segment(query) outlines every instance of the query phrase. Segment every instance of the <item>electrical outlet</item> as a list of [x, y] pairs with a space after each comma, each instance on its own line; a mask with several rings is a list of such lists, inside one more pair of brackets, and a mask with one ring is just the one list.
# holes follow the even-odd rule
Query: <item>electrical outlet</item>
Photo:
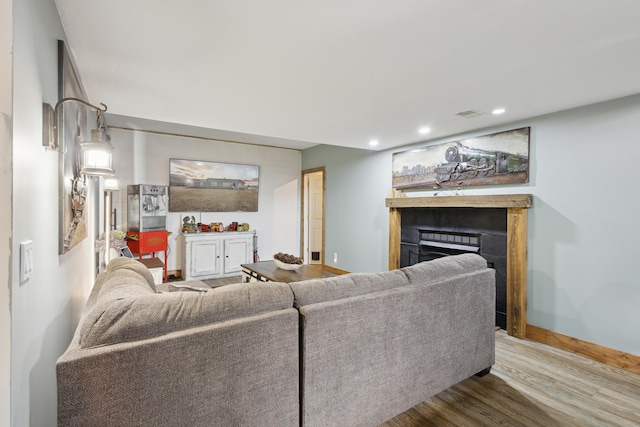
[[333, 262], [336, 263], [338, 262], [338, 254], [335, 252], [334, 251], [333, 258]]

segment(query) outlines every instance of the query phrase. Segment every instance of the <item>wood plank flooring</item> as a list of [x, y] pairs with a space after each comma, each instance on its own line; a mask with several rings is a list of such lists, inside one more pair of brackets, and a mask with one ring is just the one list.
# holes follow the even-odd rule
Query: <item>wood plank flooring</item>
[[457, 427], [474, 426], [581, 426], [640, 426], [640, 375], [635, 374], [529, 340], [522, 340], [509, 336], [503, 331], [497, 331], [496, 336], [496, 362], [490, 374], [482, 378], [473, 377], [421, 403], [379, 426], [384, 427], [453, 426]]
[[215, 279], [209, 279], [203, 280], [203, 282], [212, 287], [217, 287], [226, 285], [230, 284], [241, 283], [242, 281], [242, 277], [243, 276], [240, 275], [236, 276], [226, 277]]

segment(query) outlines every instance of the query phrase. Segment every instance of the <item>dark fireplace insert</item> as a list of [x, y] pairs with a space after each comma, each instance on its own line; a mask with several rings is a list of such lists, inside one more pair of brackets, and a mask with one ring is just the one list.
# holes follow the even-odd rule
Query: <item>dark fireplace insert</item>
[[507, 213], [505, 208], [474, 209], [470, 208], [412, 208], [403, 210], [402, 214], [400, 260], [401, 267], [407, 266], [441, 257], [466, 253], [477, 253], [486, 259], [489, 267], [496, 269], [496, 325], [506, 330], [506, 295]]

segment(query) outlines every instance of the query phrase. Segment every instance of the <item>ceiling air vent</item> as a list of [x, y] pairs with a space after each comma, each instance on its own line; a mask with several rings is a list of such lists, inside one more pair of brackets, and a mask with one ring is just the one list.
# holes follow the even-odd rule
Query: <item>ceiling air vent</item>
[[472, 118], [480, 116], [486, 114], [483, 112], [471, 109], [469, 109], [456, 113], [457, 116], [465, 118]]

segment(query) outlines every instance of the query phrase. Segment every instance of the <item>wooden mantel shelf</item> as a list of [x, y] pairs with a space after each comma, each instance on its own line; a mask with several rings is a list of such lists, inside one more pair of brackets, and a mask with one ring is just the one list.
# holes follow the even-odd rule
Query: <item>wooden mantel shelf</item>
[[507, 214], [507, 334], [525, 339], [526, 329], [527, 264], [527, 226], [528, 218], [527, 211], [532, 205], [532, 194], [509, 194], [505, 195], [446, 196], [387, 198], [385, 206], [389, 208], [389, 270], [400, 268], [400, 256], [402, 211], [409, 208], [506, 208]]
[[386, 198], [386, 207], [391, 208], [416, 208], [423, 207], [427, 208], [442, 207], [447, 207], [462, 208], [466, 207], [475, 208], [530, 208], [532, 205], [532, 194], [509, 194], [505, 195], [484, 195], [462, 196], [446, 196]]

